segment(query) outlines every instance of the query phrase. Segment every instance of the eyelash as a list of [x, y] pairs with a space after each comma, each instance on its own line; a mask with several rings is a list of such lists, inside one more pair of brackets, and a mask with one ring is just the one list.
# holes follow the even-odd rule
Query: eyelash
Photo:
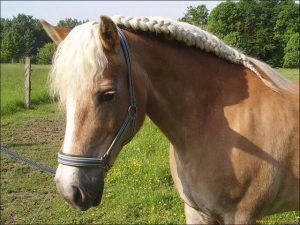
[[108, 90], [110, 91], [104, 91], [97, 94], [97, 101], [100, 103], [108, 102], [112, 101], [115, 97], [116, 93], [116, 91], [112, 90]]

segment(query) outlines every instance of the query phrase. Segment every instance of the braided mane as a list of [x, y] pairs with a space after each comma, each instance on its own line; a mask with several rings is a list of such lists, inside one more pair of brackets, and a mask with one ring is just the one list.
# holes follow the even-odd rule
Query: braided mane
[[[53, 59], [52, 69], [49, 77], [50, 85], [53, 95], [58, 95], [60, 101], [63, 106], [69, 96], [76, 100], [80, 98], [84, 90], [90, 86], [103, 71], [107, 65], [108, 61], [103, 51], [99, 36], [99, 28], [100, 24], [97, 22], [89, 22], [75, 27], [59, 45]], [[148, 32], [163, 34], [171, 38], [215, 55], [232, 63], [241, 64], [252, 71], [269, 87], [273, 90], [279, 92], [282, 90], [295, 91], [290, 81], [285, 78], [265, 63], [245, 55], [237, 50], [227, 45], [215, 36], [199, 28], [189, 24], [155, 17], [148, 17], [144, 18], [136, 17], [131, 17], [115, 16], [111, 19], [118, 25], [121, 25], [134, 30], [140, 30]]]
[[[258, 60], [245, 55], [234, 48], [227, 45], [215, 36], [195, 26], [183, 22], [179, 22], [159, 17], [136, 17], [114, 16], [111, 18], [117, 25], [121, 25], [134, 30], [140, 30], [153, 33], [164, 34], [180, 42], [182, 42], [189, 46], [193, 46], [202, 50], [213, 54], [232, 63], [241, 64], [252, 71], [270, 88], [275, 91], [280, 91], [281, 88], [289, 91], [293, 90], [291, 82], [284, 77], [268, 65]], [[263, 72], [266, 77], [257, 70], [258, 67]]]

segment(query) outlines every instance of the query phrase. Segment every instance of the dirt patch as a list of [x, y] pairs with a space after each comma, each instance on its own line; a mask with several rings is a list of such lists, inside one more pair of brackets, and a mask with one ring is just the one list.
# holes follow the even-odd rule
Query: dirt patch
[[[37, 204], [44, 200], [47, 195], [47, 201], [57, 196], [52, 174], [45, 173], [34, 167], [4, 154], [1, 154], [1, 198], [0, 211], [2, 216], [1, 220], [1, 224], [11, 224], [13, 223], [24, 224], [27, 217], [33, 211], [37, 214], [42, 212], [39, 210], [33, 210], [33, 205]], [[57, 159], [56, 155], [62, 143], [65, 129], [65, 123], [64, 114], [49, 112], [49, 114], [42, 115], [38, 115], [34, 118], [29, 114], [25, 114], [14, 119], [6, 119], [1, 125], [1, 146], [4, 146], [18, 154], [51, 168], [57, 167]]]
[[65, 126], [65, 121], [63, 117], [59, 116], [60, 117], [44, 118], [39, 118], [32, 121], [27, 121], [23, 123], [16, 127], [11, 127], [7, 126], [4, 130], [3, 128], [1, 137], [2, 141], [1, 145], [8, 147], [16, 147], [14, 148], [29, 146], [33, 146], [43, 144], [49, 144], [55, 142], [62, 142], [64, 136]]

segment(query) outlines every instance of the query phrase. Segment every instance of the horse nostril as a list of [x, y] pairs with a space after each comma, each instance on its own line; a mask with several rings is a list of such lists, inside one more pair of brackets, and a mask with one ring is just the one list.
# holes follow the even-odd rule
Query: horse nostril
[[73, 186], [72, 187], [73, 191], [72, 195], [73, 193], [73, 200], [76, 205], [80, 205], [83, 201], [84, 200], [84, 196], [82, 191], [79, 187]]

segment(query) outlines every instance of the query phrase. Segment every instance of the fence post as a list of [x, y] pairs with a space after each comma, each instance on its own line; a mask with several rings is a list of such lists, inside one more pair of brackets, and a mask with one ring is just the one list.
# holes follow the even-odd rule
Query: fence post
[[30, 57], [26, 57], [25, 60], [25, 68], [24, 91], [24, 106], [26, 109], [30, 108], [30, 103], [31, 85], [31, 66]]

